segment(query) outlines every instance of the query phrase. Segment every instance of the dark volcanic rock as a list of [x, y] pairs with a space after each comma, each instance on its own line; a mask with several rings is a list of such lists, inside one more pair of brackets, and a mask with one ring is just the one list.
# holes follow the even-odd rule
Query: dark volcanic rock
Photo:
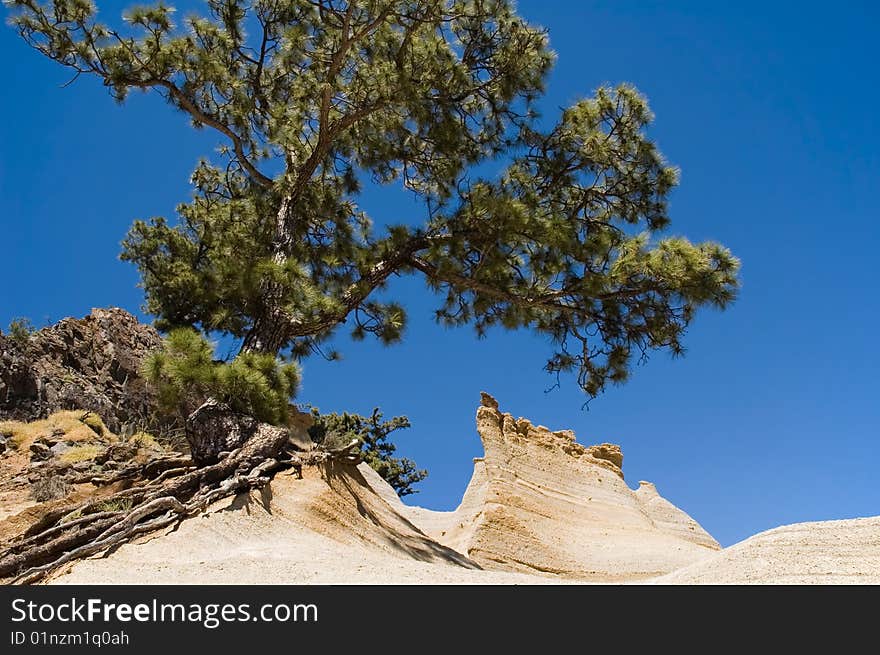
[[163, 341], [154, 328], [140, 323], [133, 315], [119, 308], [92, 309], [91, 315], [81, 319], [67, 318], [34, 333], [25, 342], [0, 334], [0, 419], [29, 420], [44, 418], [53, 412], [65, 409], [91, 410], [100, 415], [109, 429], [118, 433], [125, 424], [148, 421], [155, 401], [139, 372], [145, 356], [161, 347]]
[[30, 445], [31, 461], [44, 461], [52, 458], [53, 454], [52, 450], [45, 444], [40, 442], [36, 442]]
[[259, 422], [252, 417], [234, 412], [226, 405], [215, 400], [209, 400], [192, 413], [186, 420], [186, 434], [190, 447], [192, 459], [198, 465], [212, 464], [218, 461], [220, 453], [232, 451], [240, 447], [254, 435], [260, 426]]

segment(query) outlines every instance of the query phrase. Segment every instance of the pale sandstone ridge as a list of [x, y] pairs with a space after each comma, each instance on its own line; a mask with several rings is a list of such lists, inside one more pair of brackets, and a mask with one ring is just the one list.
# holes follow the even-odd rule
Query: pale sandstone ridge
[[57, 583], [506, 583], [529, 584], [570, 581], [601, 582], [636, 581], [666, 573], [711, 555], [718, 547], [714, 540], [683, 512], [658, 496], [653, 488], [632, 492], [623, 481], [622, 454], [616, 445], [582, 446], [571, 431], [553, 431], [501, 412], [496, 401], [485, 393], [477, 414], [477, 428], [485, 448], [485, 457], [474, 459], [474, 473], [456, 512], [436, 512], [404, 505], [390, 486], [368, 465], [304, 466], [304, 480], [281, 474], [260, 494], [245, 495], [218, 503], [206, 515], [185, 521], [174, 531], [119, 548], [109, 556], [83, 561], [53, 580]]
[[555, 433], [511, 419], [488, 397], [478, 411], [478, 426], [487, 454], [475, 459], [474, 474], [457, 511], [436, 512], [403, 505], [392, 489], [367, 465], [304, 466], [304, 479], [279, 474], [261, 494], [253, 493], [218, 502], [205, 515], [186, 520], [177, 529], [124, 546], [107, 555], [79, 562], [50, 582], [82, 584], [252, 584], [256, 583], [373, 584], [534, 584], [558, 582], [657, 582], [665, 584], [782, 583], [880, 583], [880, 517], [799, 524], [764, 532], [723, 551], [694, 521], [657, 494], [653, 484], [642, 482], [637, 492], [627, 488], [619, 474], [621, 465], [595, 455], [618, 452], [609, 447], [595, 451], [571, 447], [573, 435]]
[[282, 473], [262, 493], [252, 492], [215, 503], [206, 514], [183, 521], [178, 528], [124, 546], [106, 556], [81, 561], [52, 578], [51, 584], [507, 584], [540, 584], [554, 579], [513, 573], [485, 571], [457, 552], [429, 538], [387, 503], [364, 479], [362, 470], [373, 471], [365, 465], [330, 464], [325, 467], [304, 466], [302, 479]]
[[[587, 447], [576, 442], [573, 431], [553, 431], [500, 411], [497, 400], [483, 392], [476, 420], [486, 457], [476, 459], [473, 476], [457, 511], [445, 513], [405, 507], [397, 500], [398, 509], [433, 538], [462, 553], [487, 569], [548, 573], [570, 578], [600, 581], [628, 581], [659, 575], [701, 560], [721, 547], [688, 515], [658, 495], [652, 484], [644, 482], [638, 491], [631, 490], [623, 480], [621, 448], [610, 443]], [[378, 476], [367, 478], [378, 485]]]
[[880, 517], [802, 523], [783, 526], [760, 533], [682, 569], [656, 579], [661, 584], [880, 584]]

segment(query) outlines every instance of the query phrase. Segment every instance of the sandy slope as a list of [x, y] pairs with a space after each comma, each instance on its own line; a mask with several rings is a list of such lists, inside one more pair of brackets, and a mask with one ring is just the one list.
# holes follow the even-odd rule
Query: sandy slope
[[82, 561], [52, 581], [56, 584], [409, 584], [447, 583], [538, 584], [555, 580], [520, 574], [481, 571], [465, 557], [429, 539], [394, 511], [371, 489], [357, 469], [329, 470], [323, 478], [317, 467], [305, 467], [303, 481], [289, 476], [278, 476], [264, 494], [251, 494], [220, 502], [206, 515], [185, 521], [174, 531], [123, 547], [106, 557]]
[[784, 526], [760, 533], [696, 563], [656, 579], [657, 584], [880, 584], [880, 517], [803, 523]]
[[621, 452], [610, 444], [588, 447], [577, 444], [571, 432], [550, 430], [501, 412], [494, 400], [485, 395], [476, 419], [486, 456], [475, 460], [473, 477], [457, 510], [442, 513], [404, 505], [389, 486], [369, 467], [338, 464], [304, 467], [304, 479], [278, 475], [264, 491], [222, 501], [201, 516], [186, 520], [174, 530], [129, 544], [101, 557], [79, 562], [53, 578], [55, 584], [135, 583], [174, 584], [202, 583], [359, 584], [536, 584], [564, 582], [693, 584], [712, 583], [880, 583], [880, 517], [785, 526], [757, 535], [724, 551], [690, 516], [660, 496], [652, 484], [643, 482], [635, 492], [623, 482]]

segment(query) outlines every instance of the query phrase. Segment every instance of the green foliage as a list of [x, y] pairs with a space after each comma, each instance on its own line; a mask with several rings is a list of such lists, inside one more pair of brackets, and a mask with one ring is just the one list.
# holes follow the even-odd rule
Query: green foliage
[[[343, 0], [206, 0], [203, 11], [180, 19], [162, 2], [128, 11], [120, 25], [103, 24], [93, 3], [86, 0], [5, 0], [20, 35], [34, 48], [77, 73], [98, 76], [119, 102], [132, 90], [152, 90], [190, 118], [194, 127], [214, 130], [223, 142], [219, 157], [201, 162], [192, 176], [194, 198], [178, 208], [178, 220], [136, 221], [124, 242], [122, 258], [140, 267], [148, 306], [163, 330], [183, 326], [228, 333], [243, 340], [243, 350], [299, 356], [314, 352], [344, 323], [358, 339], [372, 334], [386, 344], [400, 340], [406, 328], [406, 308], [385, 293], [388, 281], [399, 275], [419, 275], [442, 299], [435, 317], [445, 325], [472, 325], [480, 337], [493, 327], [532, 330], [554, 345], [546, 367], [552, 375], [571, 371], [589, 396], [626, 379], [634, 360], [658, 348], [682, 354], [682, 338], [698, 307], [730, 305], [738, 289], [738, 261], [721, 245], [660, 236], [669, 225], [668, 198], [679, 177], [645, 133], [653, 118], [645, 99], [631, 86], [605, 87], [563, 110], [557, 122], [539, 120], [534, 108], [554, 59], [544, 31], [520, 18], [510, 0], [374, 0], [359, 3]], [[379, 231], [359, 203], [363, 182], [397, 183], [420, 199], [421, 215], [382, 218]], [[486, 178], [479, 171], [500, 169], [500, 174]]]
[[427, 476], [427, 471], [417, 469], [415, 462], [406, 458], [398, 458], [393, 456], [397, 446], [388, 441], [388, 435], [396, 430], [411, 427], [407, 417], [395, 417], [385, 422], [377, 407], [369, 417], [355, 414], [321, 414], [317, 409], [313, 408], [314, 425], [308, 430], [313, 441], [326, 444], [332, 448], [347, 445], [354, 437], [361, 442], [361, 453], [365, 461], [384, 478], [401, 497], [419, 491], [412, 487]]
[[95, 512], [110, 512], [127, 511], [131, 509], [134, 501], [130, 498], [120, 498], [113, 500], [108, 500], [100, 503], [95, 506]]
[[9, 337], [18, 344], [23, 344], [27, 343], [31, 336], [36, 330], [30, 319], [26, 318], [15, 318], [10, 323], [8, 329]]
[[168, 413], [179, 412], [183, 417], [209, 397], [226, 403], [236, 411], [249, 414], [262, 421], [282, 425], [287, 421], [289, 403], [299, 384], [299, 372], [296, 364], [279, 362], [273, 354], [243, 353], [230, 362], [222, 362], [213, 360], [213, 347], [205, 338], [193, 329], [179, 328], [171, 331], [166, 338], [164, 349], [148, 357], [144, 366], [145, 377], [156, 386], [160, 407]]

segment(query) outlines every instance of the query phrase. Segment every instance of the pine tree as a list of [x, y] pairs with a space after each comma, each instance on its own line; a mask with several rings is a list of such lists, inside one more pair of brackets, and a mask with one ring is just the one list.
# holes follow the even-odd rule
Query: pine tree
[[284, 425], [288, 421], [290, 400], [296, 392], [299, 382], [299, 370], [296, 364], [279, 362], [274, 355], [263, 353], [242, 353], [230, 362], [214, 360], [214, 346], [203, 336], [191, 328], [176, 328], [166, 337], [163, 349], [148, 356], [144, 363], [144, 377], [155, 387], [159, 412], [184, 419], [210, 398], [225, 404], [233, 411], [250, 415], [260, 421], [276, 425]]
[[413, 486], [428, 476], [427, 470], [418, 469], [415, 462], [407, 458], [394, 457], [396, 446], [387, 439], [393, 431], [411, 427], [409, 420], [406, 416], [398, 416], [386, 421], [379, 409], [375, 408], [369, 417], [356, 414], [342, 413], [321, 414], [317, 408], [312, 408], [314, 422], [309, 431], [310, 438], [317, 443], [337, 447], [345, 445], [353, 438], [358, 439], [361, 445], [361, 453], [364, 459], [401, 497], [418, 492]]
[[[243, 352], [301, 356], [316, 349], [344, 323], [356, 338], [372, 335], [389, 344], [401, 338], [407, 319], [401, 303], [376, 298], [395, 275], [418, 275], [441, 299], [435, 317], [445, 325], [471, 324], [481, 336], [492, 326], [537, 331], [554, 346], [545, 367], [552, 373], [575, 371], [580, 386], [591, 396], [626, 378], [634, 357], [659, 348], [681, 353], [683, 333], [700, 305], [727, 306], [736, 296], [738, 262], [724, 246], [659, 235], [669, 225], [668, 198], [678, 179], [645, 132], [653, 117], [644, 98], [633, 87], [602, 88], [562, 111], [556, 124], [545, 128], [535, 109], [554, 59], [544, 30], [527, 23], [506, 0], [206, 0], [203, 12], [175, 23], [173, 9], [163, 2], [129, 10], [117, 27], [103, 22], [91, 0], [4, 0], [22, 37], [40, 52], [81, 75], [97, 76], [119, 102], [135, 89], [158, 93], [200, 128], [214, 130], [223, 143], [220, 159], [202, 161], [193, 173], [194, 198], [179, 207], [177, 220], [136, 221], [124, 243], [123, 258], [140, 267], [148, 306], [162, 328], [190, 327], [240, 337]], [[364, 182], [399, 183], [422, 200], [420, 216], [379, 216], [378, 229], [358, 202]]]

